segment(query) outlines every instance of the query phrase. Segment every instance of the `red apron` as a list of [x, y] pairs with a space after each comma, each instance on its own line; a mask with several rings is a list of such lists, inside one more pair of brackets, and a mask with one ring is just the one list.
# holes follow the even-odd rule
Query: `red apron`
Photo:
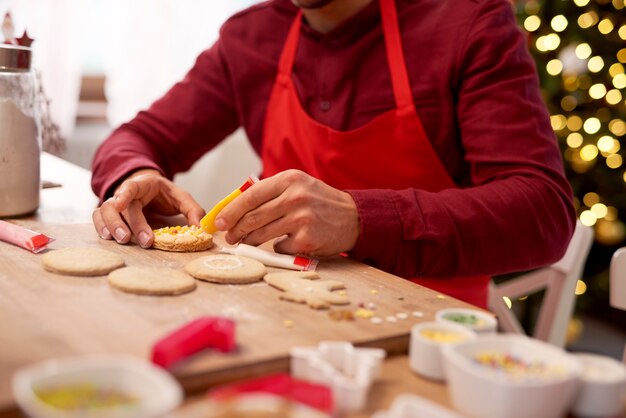
[[[264, 128], [262, 156], [264, 178], [288, 169], [299, 169], [339, 189], [371, 189], [375, 188], [396, 189], [417, 188], [434, 192], [457, 187], [446, 171], [430, 143], [415, 109], [403, 54], [396, 10], [394, 0], [380, 0], [381, 15], [386, 48], [394, 94], [397, 107], [376, 117], [362, 127], [348, 131], [337, 131], [312, 119], [302, 107], [291, 75], [300, 33], [302, 14], [298, 13], [290, 29], [280, 58], [278, 72], [269, 100]], [[415, 282], [481, 307], [486, 307], [489, 277], [449, 279], [411, 279]]]

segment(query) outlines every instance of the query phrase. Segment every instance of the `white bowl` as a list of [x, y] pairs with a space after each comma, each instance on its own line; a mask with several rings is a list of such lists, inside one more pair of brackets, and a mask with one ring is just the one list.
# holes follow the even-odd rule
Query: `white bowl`
[[[19, 406], [29, 417], [36, 418], [156, 418], [168, 413], [179, 405], [182, 399], [182, 390], [179, 384], [163, 370], [142, 359], [125, 356], [86, 356], [51, 360], [21, 369], [13, 376], [12, 385], [14, 397]], [[76, 392], [76, 387], [101, 392], [109, 391], [131, 397], [132, 403], [120, 406], [103, 406], [89, 410], [82, 409], [70, 411], [55, 407], [40, 398], [42, 392], [58, 389]]]
[[436, 418], [463, 418], [455, 412], [420, 396], [408, 394], [402, 394], [395, 398], [389, 410], [387, 411], [378, 411], [370, 418], [415, 418], [419, 417]]
[[497, 321], [494, 316], [486, 312], [477, 309], [457, 308], [448, 308], [437, 311], [435, 316], [437, 321], [447, 321], [456, 323], [467, 327], [480, 334], [495, 334], [497, 330]]
[[[450, 396], [453, 404], [458, 411], [476, 418], [526, 418], [530, 417], [553, 418], [563, 417], [570, 406], [579, 387], [579, 378], [582, 373], [582, 364], [572, 356], [555, 346], [520, 335], [502, 334], [483, 336], [475, 340], [443, 347], [442, 351]], [[520, 364], [528, 367], [520, 367], [518, 373], [507, 372], [504, 368], [496, 366], [503, 362], [493, 361], [496, 367], [480, 363], [475, 359], [479, 356], [494, 358], [498, 356], [509, 356], [507, 364]]]
[[472, 330], [461, 325], [445, 321], [447, 322], [426, 322], [418, 324], [412, 327], [409, 354], [410, 366], [413, 371], [425, 377], [436, 380], [443, 380], [445, 377], [441, 352], [441, 346], [454, 344], [474, 339], [478, 336]]
[[581, 417], [599, 417], [622, 416], [624, 411], [624, 400], [626, 393], [626, 368], [623, 363], [609, 357], [594, 354], [582, 353], [574, 353], [574, 357], [581, 361], [583, 365], [583, 372], [581, 378], [581, 387], [572, 408], [572, 412]]

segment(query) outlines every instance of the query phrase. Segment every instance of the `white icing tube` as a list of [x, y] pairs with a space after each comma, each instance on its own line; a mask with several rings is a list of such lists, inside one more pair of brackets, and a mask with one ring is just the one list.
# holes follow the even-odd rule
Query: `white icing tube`
[[269, 251], [253, 246], [241, 243], [234, 247], [222, 247], [220, 251], [230, 254], [238, 255], [255, 259], [267, 266], [270, 266], [302, 271], [314, 271], [318, 265], [318, 260], [302, 256], [296, 256], [284, 254], [279, 254], [272, 251]]

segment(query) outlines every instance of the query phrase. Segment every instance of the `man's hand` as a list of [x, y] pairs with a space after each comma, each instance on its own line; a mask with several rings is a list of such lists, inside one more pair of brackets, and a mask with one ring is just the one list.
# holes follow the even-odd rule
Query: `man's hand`
[[320, 256], [333, 255], [353, 249], [361, 232], [356, 204], [348, 193], [335, 189], [303, 172], [296, 170], [288, 170], [255, 184], [225, 207], [216, 218], [216, 225], [219, 230], [226, 231], [226, 241], [231, 244], [241, 241], [251, 245], [258, 245], [271, 239], [282, 237], [273, 244], [276, 252]]
[[156, 214], [167, 215], [176, 215], [182, 213], [188, 220], [190, 224], [198, 225], [205, 212], [190, 194], [186, 192], [161, 175], [158, 171], [151, 169], [146, 169], [135, 172], [130, 176], [118, 187], [113, 196], [107, 200], [93, 212], [92, 219], [97, 232], [104, 239], [114, 239], [121, 244], [129, 242], [133, 233], [143, 248], [151, 247], [154, 238], [151, 228], [148, 224], [143, 212], [145, 208]]

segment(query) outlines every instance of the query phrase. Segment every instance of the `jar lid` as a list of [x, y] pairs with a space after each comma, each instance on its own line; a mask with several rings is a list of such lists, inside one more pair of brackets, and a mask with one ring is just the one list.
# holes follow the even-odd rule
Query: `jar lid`
[[0, 44], [0, 71], [22, 71], [30, 69], [31, 63], [32, 50], [30, 48], [26, 47], [9, 44]]

